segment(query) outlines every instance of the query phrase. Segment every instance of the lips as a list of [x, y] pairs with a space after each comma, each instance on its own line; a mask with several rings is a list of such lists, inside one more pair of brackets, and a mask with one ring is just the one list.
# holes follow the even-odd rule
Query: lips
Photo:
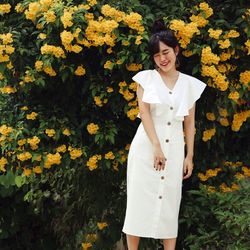
[[164, 67], [168, 65], [170, 62], [165, 62], [167, 63], [161, 63], [160, 65]]

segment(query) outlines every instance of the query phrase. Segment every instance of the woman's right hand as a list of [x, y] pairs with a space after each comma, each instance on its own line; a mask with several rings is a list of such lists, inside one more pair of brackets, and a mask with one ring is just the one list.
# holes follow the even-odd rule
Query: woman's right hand
[[164, 170], [166, 164], [166, 160], [167, 160], [162, 151], [161, 147], [159, 143], [158, 143], [154, 145], [153, 144], [154, 152], [154, 167], [155, 169], [161, 171], [159, 170]]

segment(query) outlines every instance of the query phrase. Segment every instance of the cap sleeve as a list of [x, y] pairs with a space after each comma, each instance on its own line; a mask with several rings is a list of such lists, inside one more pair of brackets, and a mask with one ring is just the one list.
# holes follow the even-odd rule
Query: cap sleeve
[[145, 71], [141, 71], [137, 73], [137, 74], [132, 77], [132, 79], [143, 87], [143, 89], [146, 89], [147, 83], [149, 79], [149, 73], [151, 73], [147, 70], [143, 70]]
[[192, 108], [194, 104], [200, 97], [202, 93], [207, 85], [205, 83], [194, 77], [190, 77], [189, 85], [188, 98], [188, 110]]
[[151, 70], [144, 70], [139, 72], [134, 76], [132, 78], [134, 81], [141, 85], [144, 90], [143, 94], [142, 101], [148, 103], [160, 103], [160, 100], [156, 90], [154, 86], [154, 82], [155, 80], [153, 77], [153, 71]]

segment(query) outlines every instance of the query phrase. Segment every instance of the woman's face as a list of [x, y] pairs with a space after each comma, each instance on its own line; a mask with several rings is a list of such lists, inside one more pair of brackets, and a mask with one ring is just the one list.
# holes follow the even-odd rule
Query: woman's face
[[176, 69], [176, 64], [175, 66], [176, 60], [176, 56], [178, 53], [178, 47], [175, 48], [175, 50], [164, 43], [160, 41], [159, 44], [159, 52], [155, 54], [154, 55], [153, 57], [156, 64], [160, 69], [161, 70], [165, 72], [168, 72], [174, 69]]

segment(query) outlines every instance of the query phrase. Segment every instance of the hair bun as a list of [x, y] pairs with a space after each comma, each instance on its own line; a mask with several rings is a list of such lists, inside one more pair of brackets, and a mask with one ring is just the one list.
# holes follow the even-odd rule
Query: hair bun
[[164, 21], [161, 19], [159, 19], [155, 21], [152, 28], [152, 32], [153, 34], [166, 30], [166, 27]]

